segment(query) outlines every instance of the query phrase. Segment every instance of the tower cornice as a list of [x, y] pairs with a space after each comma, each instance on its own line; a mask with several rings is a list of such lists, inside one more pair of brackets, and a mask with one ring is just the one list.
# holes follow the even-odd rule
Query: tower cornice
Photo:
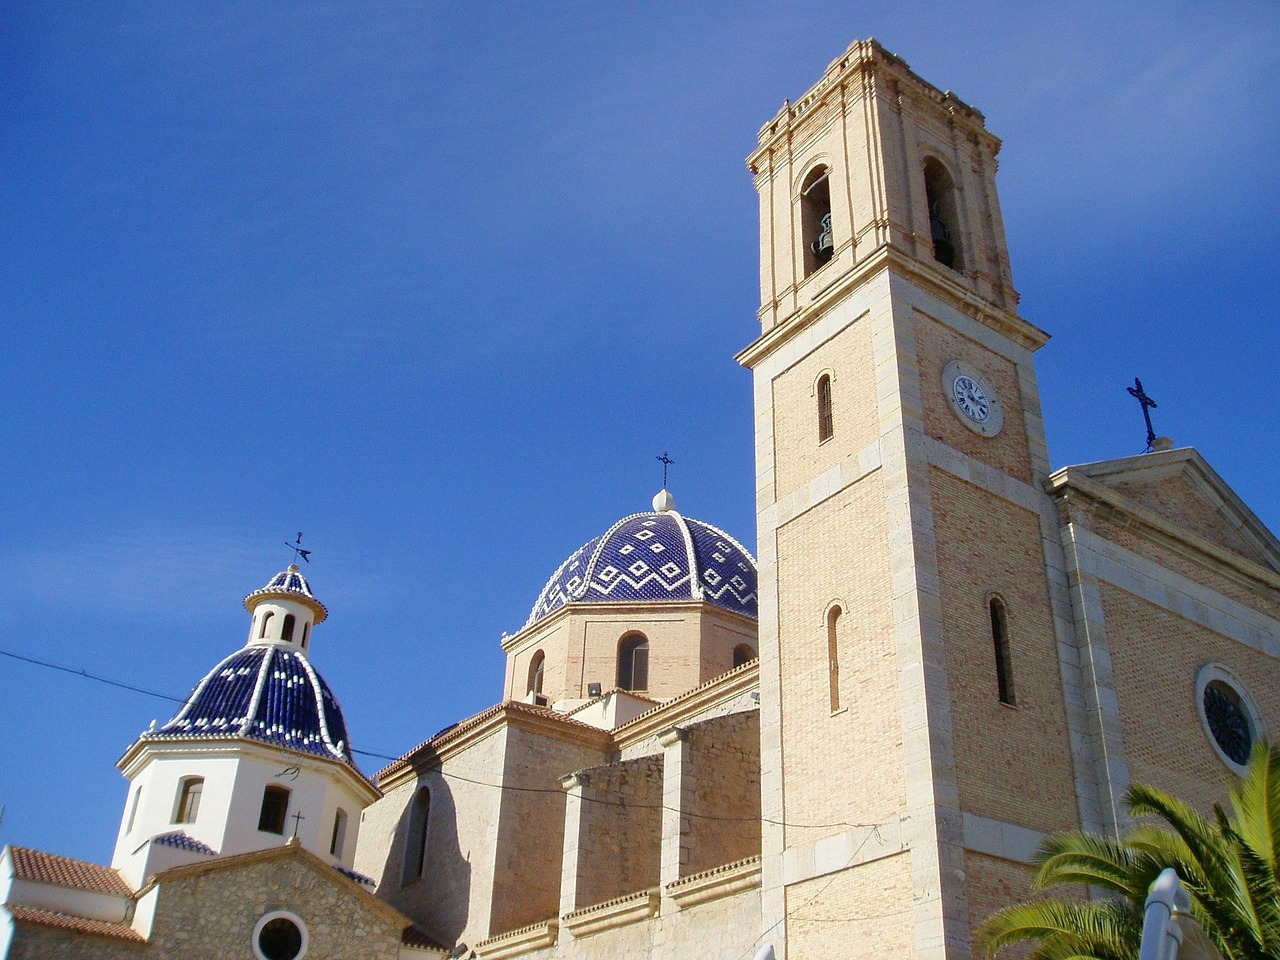
[[852, 270], [835, 277], [829, 285], [818, 292], [808, 304], [770, 329], [738, 353], [734, 358], [750, 370], [784, 343], [788, 342], [829, 310], [832, 305], [882, 271], [893, 272], [905, 277], [928, 292], [947, 300], [963, 312], [1023, 347], [1035, 351], [1050, 339], [1050, 335], [1013, 312], [1005, 310], [979, 296], [946, 275], [944, 270], [911, 257], [886, 244], [869, 255]]

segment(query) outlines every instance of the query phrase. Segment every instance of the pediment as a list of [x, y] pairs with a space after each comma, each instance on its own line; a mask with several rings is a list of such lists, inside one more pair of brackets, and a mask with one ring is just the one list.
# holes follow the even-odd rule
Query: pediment
[[1169, 526], [1273, 571], [1280, 571], [1280, 542], [1194, 448], [1183, 448], [1069, 467], [1053, 473], [1050, 488], [1074, 487], [1081, 490], [1092, 481], [1128, 503], [1163, 520]]

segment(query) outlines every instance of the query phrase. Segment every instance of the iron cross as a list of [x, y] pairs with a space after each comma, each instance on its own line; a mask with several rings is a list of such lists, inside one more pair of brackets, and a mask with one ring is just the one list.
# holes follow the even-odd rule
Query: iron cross
[[666, 451], [661, 455], [655, 458], [663, 464], [663, 489], [666, 489], [668, 477], [668, 468], [676, 462], [669, 457]]
[[294, 819], [295, 823], [293, 834], [295, 838], [298, 836], [298, 831], [301, 820], [305, 819], [305, 816], [299, 811], [293, 815], [292, 819]]
[[300, 556], [304, 561], [309, 563], [309, 555], [312, 551], [301, 548], [301, 539], [303, 534], [300, 530], [297, 534], [296, 541], [292, 543], [286, 542], [285, 545], [294, 551], [293, 563], [296, 565], [296, 561]]
[[1156, 402], [1146, 394], [1139, 378], [1135, 378], [1134, 387], [1127, 388], [1127, 392], [1141, 403], [1147, 434], [1147, 451], [1152, 450], [1156, 437], [1152, 426], [1149, 409], [1157, 406]]

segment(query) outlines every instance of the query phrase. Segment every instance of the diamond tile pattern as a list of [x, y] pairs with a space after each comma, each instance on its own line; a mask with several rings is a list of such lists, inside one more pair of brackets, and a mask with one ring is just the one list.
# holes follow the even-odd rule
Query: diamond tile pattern
[[622, 519], [603, 535], [589, 541], [571, 555], [550, 578], [536, 602], [525, 625], [529, 626], [569, 602], [618, 602], [704, 599], [727, 609], [753, 617], [757, 617], [757, 575], [754, 557], [737, 541], [714, 526], [670, 512], [636, 514]]
[[342, 711], [330, 688], [302, 654], [277, 646], [252, 646], [239, 651], [222, 661], [201, 681], [179, 714], [150, 736], [191, 738], [206, 735], [237, 735], [353, 763]]

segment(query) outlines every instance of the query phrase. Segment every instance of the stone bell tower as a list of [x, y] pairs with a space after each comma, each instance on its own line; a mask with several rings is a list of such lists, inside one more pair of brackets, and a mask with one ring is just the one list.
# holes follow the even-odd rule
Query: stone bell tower
[[1027, 849], [1042, 832], [1097, 823], [1094, 789], [1077, 776], [1083, 719], [1068, 712], [1062, 691], [1079, 683], [1059, 650], [1071, 642], [1070, 607], [1053, 509], [1042, 485], [1049, 472], [1032, 354], [1048, 336], [1019, 317], [995, 183], [998, 144], [978, 111], [921, 79], [875, 41], [855, 42], [809, 91], [766, 123], [748, 163], [761, 201], [761, 336], [737, 358], [754, 372], [759, 536], [764, 926], [779, 956], [969, 957], [973, 927], [1028, 886]]

